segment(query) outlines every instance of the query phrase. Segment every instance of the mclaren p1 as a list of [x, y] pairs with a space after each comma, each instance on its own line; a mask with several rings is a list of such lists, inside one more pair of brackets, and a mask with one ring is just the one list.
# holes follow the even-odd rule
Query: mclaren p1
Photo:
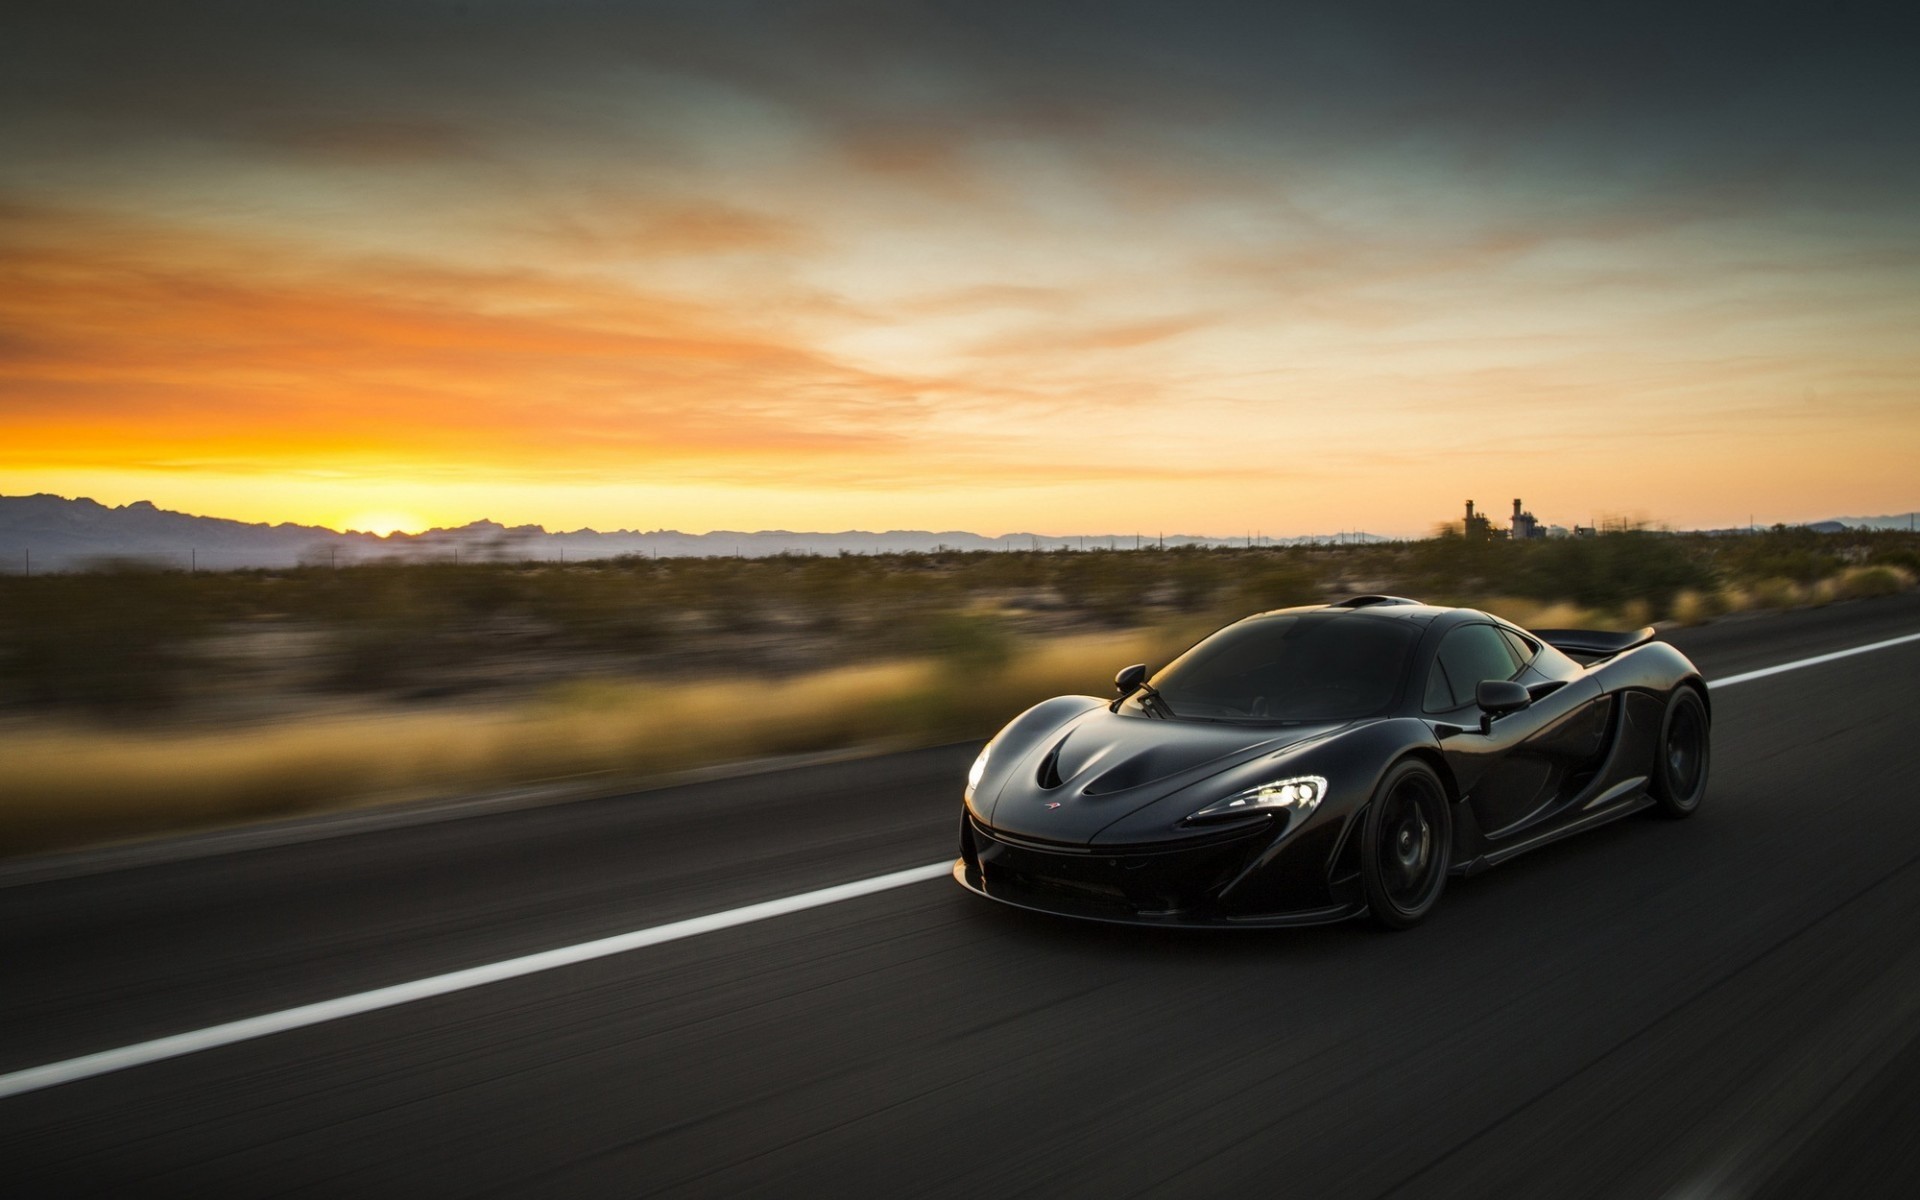
[[1706, 791], [1710, 756], [1710, 698], [1699, 670], [1650, 628], [1631, 633], [1525, 629], [1484, 612], [1365, 595], [1330, 605], [1260, 613], [1215, 631], [1154, 675], [1138, 664], [1118, 673], [1115, 698], [1057, 696], [1016, 717], [985, 746], [968, 775], [954, 878], [973, 892], [1008, 904], [1062, 915], [1144, 925], [1224, 927], [1308, 925], [1368, 915], [1386, 928], [1409, 928], [1430, 913], [1450, 876], [1471, 874], [1550, 842], [1647, 809], [1676, 819], [1694, 812]]

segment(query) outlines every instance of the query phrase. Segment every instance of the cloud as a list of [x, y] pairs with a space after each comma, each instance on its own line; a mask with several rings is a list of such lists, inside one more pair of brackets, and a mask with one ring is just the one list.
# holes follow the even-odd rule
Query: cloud
[[861, 453], [889, 443], [888, 427], [915, 419], [910, 383], [844, 367], [801, 347], [747, 334], [697, 306], [599, 282], [526, 272], [451, 269], [401, 263], [304, 261], [299, 251], [46, 216], [22, 223], [15, 211], [2, 236], [13, 279], [0, 302], [0, 320], [12, 332], [0, 360], [10, 459], [64, 455], [77, 462], [273, 456], [299, 461], [349, 455], [502, 463], [646, 463], [698, 455], [748, 456], [812, 452]]
[[403, 167], [424, 162], [473, 159], [486, 156], [470, 132], [454, 122], [405, 116], [374, 116], [331, 119], [316, 117], [294, 118], [279, 115], [255, 117], [242, 128], [261, 143], [299, 155], [374, 167]]
[[1011, 139], [1098, 151], [1224, 141], [1289, 161], [1440, 153], [1547, 182], [1568, 177], [1684, 189], [1743, 171], [1803, 191], [1839, 186], [1894, 195], [1920, 168], [1888, 156], [1907, 143], [1918, 84], [1908, 66], [1920, 19], [1894, 6], [1831, 12], [1621, 3], [1599, 14], [1505, 1], [1438, 6], [1413, 0], [1372, 6], [1114, 3], [1074, 6], [1010, 3], [504, 3], [475, 6], [345, 0], [316, 4], [74, 2], [12, 16], [0, 61], [0, 101], [19, 123], [83, 121], [111, 142], [221, 139], [319, 155], [460, 153], [473, 146], [643, 143], [651, 158], [683, 135], [666, 100], [676, 87], [748, 97], [843, 146], [850, 161], [952, 188], [969, 179], [957, 165], [970, 149]]
[[636, 189], [574, 192], [563, 198], [548, 196], [525, 226], [526, 235], [541, 249], [555, 250], [580, 260], [642, 260], [746, 254], [762, 256], [801, 255], [819, 247], [819, 233], [793, 217], [755, 210], [707, 198], [652, 195]]
[[1055, 357], [1062, 354], [1105, 351], [1123, 351], [1166, 341], [1217, 324], [1218, 314], [1204, 314], [1078, 326], [1057, 324], [1044, 329], [1001, 337], [976, 347], [974, 352], [989, 356], [1036, 356]]
[[[398, 472], [421, 479], [477, 473], [585, 481], [619, 476], [856, 487], [963, 486], [991, 478], [997, 486], [1234, 477], [1232, 465], [1090, 455], [1062, 461], [1038, 430], [1015, 441], [952, 423], [954, 413], [1004, 410], [1013, 389], [942, 377], [910, 378], [851, 367], [798, 343], [763, 336], [725, 312], [594, 278], [526, 270], [464, 269], [420, 262], [328, 258], [306, 249], [12, 205], [0, 225], [0, 251], [10, 263], [13, 284], [0, 298], [1, 463], [14, 467], [225, 473]], [[1083, 345], [1163, 335], [1139, 329], [1084, 334]]]

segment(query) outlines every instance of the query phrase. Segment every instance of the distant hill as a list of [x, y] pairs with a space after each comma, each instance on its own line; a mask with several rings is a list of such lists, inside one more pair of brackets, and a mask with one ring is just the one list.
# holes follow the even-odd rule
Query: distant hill
[[[287, 523], [257, 524], [163, 510], [145, 500], [111, 508], [89, 499], [39, 495], [0, 498], [0, 572], [61, 571], [122, 559], [187, 568], [226, 569], [421, 559], [522, 560], [595, 559], [619, 556], [769, 556], [785, 553], [821, 555], [961, 551], [1120, 549], [1142, 544], [1218, 546], [1244, 545], [1245, 539], [1174, 535], [1101, 534], [1064, 536], [1015, 533], [991, 537], [963, 531], [807, 532], [776, 530], [687, 533], [672, 530], [554, 531], [531, 525], [509, 527], [487, 519], [457, 527], [386, 536]], [[1366, 533], [1262, 539], [1266, 545], [1390, 540]]]
[[1850, 528], [1888, 530], [1920, 530], [1920, 512], [1868, 517], [1840, 517], [1834, 519], [1834, 523]]
[[[1920, 530], [1920, 512], [1870, 517], [1840, 517], [1805, 523], [1795, 527], [1822, 534], [1833, 534], [1856, 530]], [[1763, 524], [1754, 527], [1744, 526], [1716, 529], [1698, 529], [1689, 532], [1720, 536], [1742, 535], [1758, 530], [1764, 532], [1772, 526]]]

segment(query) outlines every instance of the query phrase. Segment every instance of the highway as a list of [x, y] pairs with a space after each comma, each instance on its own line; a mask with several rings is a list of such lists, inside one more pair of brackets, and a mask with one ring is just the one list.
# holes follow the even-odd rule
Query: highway
[[[1086, 925], [1001, 909], [934, 879], [0, 1097], [0, 1196], [1211, 1196], [1250, 1192], [1307, 1197], [1909, 1197], [1920, 1171], [1920, 640], [1717, 688], [1712, 790], [1694, 820], [1629, 819], [1451, 885], [1427, 925], [1399, 935], [1355, 924], [1314, 930], [1191, 934]], [[936, 863], [951, 856], [960, 781], [976, 747], [957, 746], [588, 800], [169, 857], [103, 870], [0, 874], [0, 1075]], [[1909, 595], [1681, 630], [1670, 636], [1714, 681], [1920, 632], [1920, 596]]]

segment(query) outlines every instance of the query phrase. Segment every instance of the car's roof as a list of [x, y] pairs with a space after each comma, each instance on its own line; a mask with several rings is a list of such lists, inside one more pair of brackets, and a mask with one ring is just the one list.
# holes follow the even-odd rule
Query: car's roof
[[1423, 626], [1439, 621], [1488, 620], [1488, 615], [1472, 609], [1430, 605], [1408, 598], [1385, 596], [1362, 596], [1329, 604], [1301, 606], [1273, 610], [1253, 615], [1258, 617], [1318, 613], [1396, 619]]

